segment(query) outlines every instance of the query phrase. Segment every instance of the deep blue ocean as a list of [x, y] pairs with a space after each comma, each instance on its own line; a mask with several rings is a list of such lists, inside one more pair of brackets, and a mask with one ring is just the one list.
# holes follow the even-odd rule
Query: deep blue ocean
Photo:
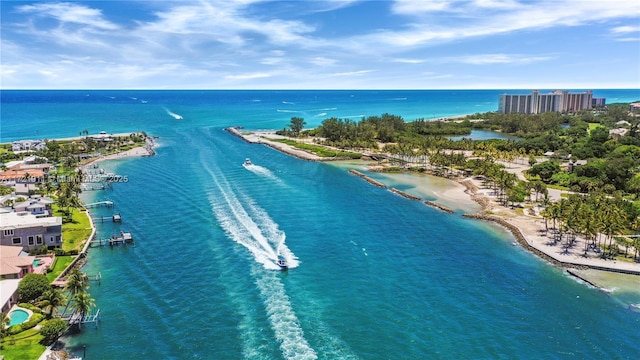
[[[112, 190], [84, 192], [84, 201], [113, 200], [115, 208], [94, 210], [93, 216], [121, 213], [123, 225], [98, 224], [98, 237], [105, 238], [122, 230], [133, 233], [135, 246], [92, 248], [84, 272], [103, 275], [100, 284], [92, 283], [90, 291], [102, 313], [98, 328], [88, 324], [79, 335], [65, 339], [69, 350], [88, 359], [637, 359], [640, 353], [640, 313], [629, 310], [628, 303], [640, 303], [640, 294], [600, 291], [575, 280], [512, 243], [514, 238], [498, 226], [462, 218], [461, 213], [447, 214], [370, 185], [347, 172], [342, 165], [301, 161], [260, 145], [248, 144], [224, 131], [226, 126], [243, 126], [249, 129], [279, 129], [287, 126], [292, 116], [303, 117], [311, 128], [330, 116], [357, 118], [391, 112], [406, 119], [433, 118], [497, 110], [499, 90], [466, 91], [1, 91], [1, 141], [78, 136], [81, 131], [118, 133], [143, 130], [158, 137], [157, 156], [113, 161], [99, 164], [108, 171], [127, 176], [128, 182], [114, 185]], [[595, 97], [607, 97], [608, 103], [640, 100], [640, 90], [594, 90]], [[285, 256], [293, 267], [287, 272], [276, 271], [272, 260], [277, 253]], [[256, 165], [248, 169], [241, 165], [248, 156]]]

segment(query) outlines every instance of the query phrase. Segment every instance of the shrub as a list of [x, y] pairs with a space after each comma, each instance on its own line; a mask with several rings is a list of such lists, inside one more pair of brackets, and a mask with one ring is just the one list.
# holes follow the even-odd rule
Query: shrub
[[23, 332], [25, 330], [26, 330], [30, 329], [34, 327], [43, 320], [44, 320], [45, 316], [42, 314], [38, 313], [34, 313], [29, 320], [21, 324]]
[[20, 301], [30, 303], [34, 302], [37, 298], [41, 296], [44, 292], [50, 288], [50, 284], [45, 275], [31, 273], [24, 276], [20, 282], [18, 286], [18, 292]]
[[19, 303], [18, 306], [32, 311], [35, 313], [42, 313], [42, 311], [39, 307], [32, 304], [26, 303]]
[[50, 345], [55, 341], [63, 334], [67, 327], [66, 321], [59, 319], [52, 319], [50, 320], [44, 321], [40, 330], [40, 334], [44, 337], [42, 341], [43, 345]]

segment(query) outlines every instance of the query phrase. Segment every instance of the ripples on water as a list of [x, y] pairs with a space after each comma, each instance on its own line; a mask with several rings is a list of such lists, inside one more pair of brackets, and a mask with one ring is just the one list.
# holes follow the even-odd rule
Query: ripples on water
[[[81, 335], [65, 340], [78, 355], [85, 344], [88, 359], [162, 358], [189, 359], [243, 358], [260, 359], [297, 358], [305, 359], [468, 358], [610, 358], [635, 359], [640, 351], [638, 330], [640, 315], [630, 311], [614, 296], [586, 287], [518, 247], [511, 246], [509, 236], [485, 224], [441, 212], [374, 187], [338, 167], [294, 159], [260, 145], [249, 145], [223, 131], [221, 124], [254, 124], [246, 119], [222, 118], [232, 110], [219, 111], [204, 102], [197, 105], [161, 105], [185, 118], [177, 122], [161, 108], [148, 112], [150, 130], [163, 143], [156, 157], [127, 160], [106, 164], [131, 180], [125, 184], [115, 184], [112, 191], [82, 194], [88, 200], [113, 200], [124, 221], [121, 228], [134, 234], [136, 246], [91, 249], [85, 272], [103, 274], [102, 284], [92, 284], [90, 291], [101, 310], [102, 320], [98, 329], [88, 326]], [[324, 103], [304, 104], [304, 99], [281, 98], [274, 107], [298, 106], [310, 109], [338, 108], [345, 113], [357, 114], [365, 104], [349, 107]], [[295, 268], [285, 273], [273, 269], [272, 259], [276, 253], [284, 254]], [[266, 114], [269, 100], [251, 93], [246, 106], [264, 106], [261, 111]], [[107, 237], [120, 229], [110, 224], [100, 224], [100, 237]], [[408, 97], [394, 104], [411, 104], [411, 96], [401, 93], [388, 99]], [[241, 165], [247, 156], [257, 165], [249, 170]], [[151, 121], [158, 114], [169, 119], [160, 123]], [[144, 106], [154, 103], [154, 97], [135, 95], [148, 101]]]

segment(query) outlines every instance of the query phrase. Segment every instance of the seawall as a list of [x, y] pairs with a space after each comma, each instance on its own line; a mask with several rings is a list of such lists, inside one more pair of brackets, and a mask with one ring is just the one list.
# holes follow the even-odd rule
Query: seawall
[[383, 184], [369, 177], [354, 169], [350, 169], [349, 172], [350, 173], [355, 175], [376, 186], [382, 188], [386, 188], [386, 185]]

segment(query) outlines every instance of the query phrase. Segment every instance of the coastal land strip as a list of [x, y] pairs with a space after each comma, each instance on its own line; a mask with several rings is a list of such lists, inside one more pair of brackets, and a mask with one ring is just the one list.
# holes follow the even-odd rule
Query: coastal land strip
[[[520, 246], [548, 262], [556, 266], [566, 269], [568, 274], [598, 288], [599, 286], [574, 270], [591, 269], [633, 275], [640, 275], [640, 264], [636, 263], [604, 259], [598, 256], [585, 256], [583, 251], [586, 239], [577, 236], [573, 246], [568, 248], [552, 242], [548, 236], [550, 231], [540, 213], [541, 208], [533, 208], [529, 213], [501, 205], [493, 194], [491, 189], [484, 187], [482, 179], [474, 177], [452, 179], [461, 185], [446, 195], [451, 199], [466, 199], [470, 197], [481, 206], [482, 210], [477, 213], [461, 215], [469, 219], [490, 221], [499, 225], [510, 231]], [[274, 131], [242, 131], [237, 127], [230, 127], [227, 131], [249, 143], [266, 145], [286, 154], [308, 161], [321, 161], [336, 160], [332, 158], [327, 159], [280, 142], [270, 141], [268, 137], [278, 137]], [[355, 169], [349, 169], [349, 173], [357, 176], [375, 186], [386, 189], [412, 200], [422, 200], [421, 198], [397, 189], [391, 188]], [[434, 201], [425, 200], [424, 204], [449, 213], [454, 213], [453, 210]], [[517, 173], [520, 177], [524, 168], [516, 166], [508, 166], [507, 170]], [[559, 198], [559, 193], [555, 195]]]
[[[82, 163], [79, 167], [84, 170], [88, 169], [90, 165], [93, 166], [101, 162], [115, 160], [137, 157], [147, 157], [154, 156], [156, 144], [153, 137], [144, 132], [134, 132], [130, 133], [114, 134], [111, 136], [124, 137], [134, 134], [142, 134], [145, 139], [145, 145], [107, 155], [102, 155], [91, 158]], [[73, 269], [77, 267], [82, 267], [86, 262], [86, 257], [92, 241], [96, 238], [96, 226], [91, 216], [87, 214], [89, 221], [91, 230], [91, 234], [85, 242], [81, 250], [76, 257], [56, 278], [52, 283], [54, 286], [64, 286], [65, 280], [63, 280], [69, 273]], [[64, 140], [73, 140], [77, 138], [66, 138], [62, 139], [53, 139], [57, 141]], [[83, 212], [88, 213], [88, 209], [83, 207]]]

